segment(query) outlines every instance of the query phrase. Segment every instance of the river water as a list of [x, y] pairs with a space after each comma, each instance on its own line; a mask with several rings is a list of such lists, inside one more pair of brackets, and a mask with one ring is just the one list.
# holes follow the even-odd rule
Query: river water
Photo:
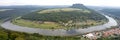
[[81, 34], [86, 33], [97, 31], [104, 30], [108, 28], [110, 28], [117, 25], [117, 21], [116, 23], [115, 19], [113, 19], [113, 18], [106, 15], [103, 15], [109, 20], [108, 23], [106, 23], [102, 25], [94, 26], [88, 28], [80, 29], [82, 28], [77, 29], [73, 29], [68, 31], [63, 29], [58, 29], [54, 30], [46, 29], [34, 28], [24, 27], [12, 24], [12, 23], [9, 22], [11, 21], [4, 22], [6, 23], [1, 24], [2, 27], [9, 30], [21, 32], [32, 33], [37, 33], [42, 35], [55, 36], [69, 36]]

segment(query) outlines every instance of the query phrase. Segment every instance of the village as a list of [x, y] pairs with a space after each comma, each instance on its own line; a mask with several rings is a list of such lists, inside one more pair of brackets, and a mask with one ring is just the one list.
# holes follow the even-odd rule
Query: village
[[97, 40], [99, 38], [103, 37], [107, 37], [116, 35], [120, 35], [120, 28], [112, 28], [114, 29], [110, 29], [105, 31], [96, 32], [88, 33], [84, 35], [83, 36], [83, 37], [88, 38], [92, 40]]

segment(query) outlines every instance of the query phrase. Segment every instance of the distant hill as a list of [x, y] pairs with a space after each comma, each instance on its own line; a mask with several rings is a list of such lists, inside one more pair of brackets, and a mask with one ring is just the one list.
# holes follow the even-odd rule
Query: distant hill
[[82, 4], [73, 4], [73, 5], [69, 7], [71, 8], [76, 8], [85, 9], [89, 9], [87, 7]]
[[107, 8], [100, 10], [100, 11], [110, 14], [117, 16], [119, 16], [120, 18], [120, 8]]

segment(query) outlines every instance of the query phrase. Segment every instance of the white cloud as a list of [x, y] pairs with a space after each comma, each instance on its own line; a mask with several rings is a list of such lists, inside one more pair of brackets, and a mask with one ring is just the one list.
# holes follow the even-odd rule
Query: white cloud
[[0, 5], [70, 5], [76, 3], [81, 3], [86, 5], [90, 5], [101, 6], [120, 6], [120, 0], [0, 0]]
[[81, 0], [82, 2], [80, 3], [83, 3], [87, 5], [91, 5], [100, 6], [120, 6], [120, 0]]

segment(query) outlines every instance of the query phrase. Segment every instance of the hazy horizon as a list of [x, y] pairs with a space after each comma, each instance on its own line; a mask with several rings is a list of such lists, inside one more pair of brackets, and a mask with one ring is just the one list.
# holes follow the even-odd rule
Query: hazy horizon
[[120, 7], [119, 3], [120, 5], [120, 0], [0, 0], [0, 6], [4, 6], [17, 5], [45, 5], [43, 6], [50, 5], [48, 6], [53, 5], [71, 5], [77, 3], [78, 3], [91, 6], [105, 6], [116, 7]]

